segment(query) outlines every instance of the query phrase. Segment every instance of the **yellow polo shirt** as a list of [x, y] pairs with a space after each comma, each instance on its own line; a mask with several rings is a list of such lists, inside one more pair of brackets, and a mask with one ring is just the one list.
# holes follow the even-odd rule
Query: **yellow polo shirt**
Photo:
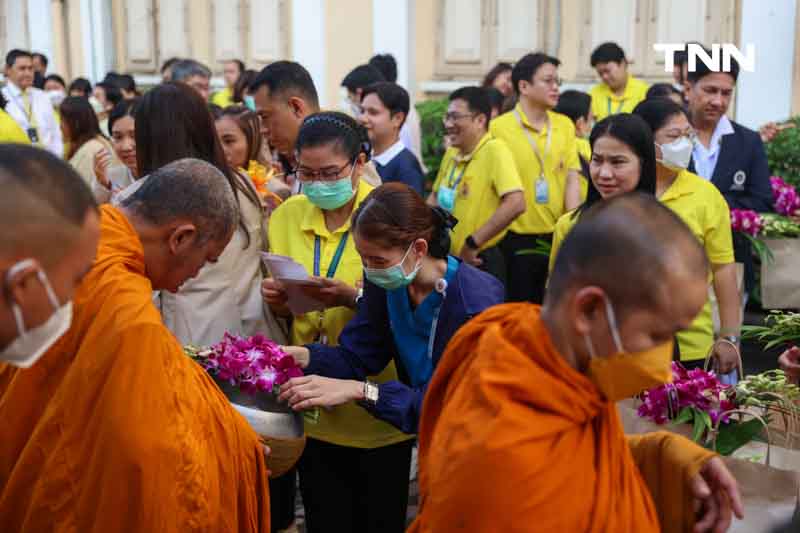
[[638, 103], [644, 100], [649, 87], [647, 83], [634, 77], [629, 75], [623, 95], [620, 97], [615, 95], [611, 89], [604, 83], [600, 83], [592, 87], [590, 93], [592, 100], [592, 110], [596, 120], [599, 121], [612, 114], [623, 113], [631, 113]]
[[[524, 188], [527, 210], [512, 223], [509, 230], [519, 234], [545, 234], [552, 233], [557, 220], [565, 212], [564, 201], [567, 174], [571, 169], [580, 172], [574, 124], [567, 116], [548, 110], [549, 126], [552, 130], [550, 148], [546, 155], [544, 154], [547, 141], [547, 125], [540, 132], [533, 128], [518, 103], [515, 109], [519, 114], [522, 121], [522, 128], [513, 111], [508, 112], [494, 119], [490, 124], [490, 130], [493, 136], [505, 142], [512, 154]], [[529, 132], [538, 146], [539, 154], [544, 156], [544, 173], [548, 188], [548, 202], [541, 204], [536, 201], [535, 187], [542, 170], [523, 127]]]
[[223, 89], [214, 93], [211, 98], [211, 103], [219, 106], [222, 108], [228, 107], [234, 103], [232, 99], [233, 95], [231, 89], [227, 87]]
[[18, 123], [6, 112], [0, 108], [0, 143], [9, 143], [30, 144], [30, 140], [28, 136]]
[[[511, 192], [524, 190], [509, 148], [501, 141], [486, 133], [471, 154], [461, 158], [458, 149], [451, 147], [446, 151], [432, 190], [435, 196], [442, 185], [449, 186], [449, 181], [455, 182], [462, 175], [461, 181], [456, 186], [456, 196], [452, 214], [459, 220], [451, 236], [451, 253], [455, 255], [459, 254], [467, 237], [471, 235], [488, 221], [500, 205], [502, 197]], [[494, 246], [506, 235], [508, 229], [504, 230], [481, 246], [481, 250]]]
[[[591, 148], [589, 140], [581, 137], [576, 137], [576, 146], [578, 151], [578, 155], [584, 159], [588, 165], [591, 160]], [[584, 176], [582, 170], [580, 173], [581, 177], [580, 181], [581, 187], [581, 200], [585, 201], [587, 196], [588, 188], [588, 180], [591, 179], [590, 176]]]
[[577, 209], [575, 209], [566, 213], [559, 218], [554, 228], [549, 264], [549, 271], [552, 271], [555, 263], [557, 253], [567, 234], [571, 231], [575, 224], [579, 221], [579, 217], [575, 216]]
[[[734, 262], [730, 215], [728, 204], [715, 185], [684, 169], [678, 175], [673, 183], [663, 194], [659, 200], [681, 217], [703, 246], [710, 262], [716, 265], [730, 264]], [[682, 360], [687, 361], [705, 358], [713, 344], [713, 328], [710, 303], [708, 300], [702, 310], [689, 329], [677, 335]]]
[[[315, 236], [321, 238], [320, 272], [325, 275], [343, 235], [348, 231], [348, 240], [334, 277], [352, 286], [362, 278], [363, 265], [350, 234], [350, 220], [333, 232], [327, 231], [322, 210], [311, 203], [305, 195], [297, 195], [288, 199], [273, 212], [269, 222], [269, 239], [271, 252], [291, 257], [305, 267], [309, 273], [313, 273]], [[403, 441], [412, 438], [387, 423], [376, 418], [353, 402], [329, 409], [321, 409], [318, 424], [306, 423], [306, 432], [311, 437], [338, 445], [362, 448], [374, 448]], [[311, 312], [294, 318], [292, 325], [291, 343], [297, 345], [315, 342], [319, 331], [320, 312]], [[339, 335], [347, 323], [353, 318], [355, 311], [344, 307], [326, 309], [322, 314], [322, 328], [331, 345], [337, 345]], [[397, 379], [396, 367], [392, 361], [381, 374], [370, 379], [378, 383]], [[354, 208], [360, 204], [373, 188], [364, 182], [360, 182]]]

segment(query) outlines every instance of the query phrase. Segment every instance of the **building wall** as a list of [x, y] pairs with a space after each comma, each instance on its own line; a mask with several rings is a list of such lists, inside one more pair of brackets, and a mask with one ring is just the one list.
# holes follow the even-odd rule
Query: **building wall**
[[296, 59], [308, 67], [317, 84], [323, 106], [334, 107], [340, 103], [340, 81], [349, 70], [376, 52], [391, 52], [401, 59], [400, 79], [417, 100], [443, 95], [463, 84], [477, 82], [496, 60], [518, 57], [526, 50], [542, 49], [562, 59], [561, 75], [568, 87], [587, 88], [596, 81], [587, 59], [592, 48], [601, 40], [612, 38], [619, 41], [633, 60], [632, 71], [650, 82], [670, 80], [652, 47], [653, 42], [679, 42], [695, 37], [704, 42], [735, 42], [750, 39], [769, 56], [757, 61], [758, 73], [744, 76], [738, 89], [735, 110], [750, 126], [800, 110], [800, 62], [793, 60], [800, 51], [800, 21], [794, 0], [716, 0], [710, 3], [697, 0], [414, 0], [0, 0], [0, 44], [5, 51], [13, 47], [40, 48], [51, 55], [52, 69], [70, 79], [81, 75], [97, 81], [108, 69], [134, 73], [145, 85], [159, 81], [158, 66], [172, 55], [194, 56], [220, 74], [223, 60], [240, 56], [253, 69], [280, 58]]

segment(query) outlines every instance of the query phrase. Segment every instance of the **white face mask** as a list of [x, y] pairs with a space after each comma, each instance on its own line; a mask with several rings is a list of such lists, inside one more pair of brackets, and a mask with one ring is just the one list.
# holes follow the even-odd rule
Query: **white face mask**
[[[25, 327], [22, 311], [16, 302], [11, 302], [11, 308], [15, 319], [18, 335], [7, 347], [0, 352], [0, 359], [14, 366], [25, 368], [32, 366], [70, 327], [72, 320], [72, 302], [61, 305], [44, 272], [40, 269], [37, 274], [39, 280], [42, 284], [55, 311], [48, 320], [39, 326], [29, 330]], [[20, 270], [33, 265], [33, 260], [27, 259], [14, 264], [8, 271], [6, 278], [6, 282]]]
[[687, 169], [692, 155], [694, 144], [689, 138], [684, 136], [670, 143], [662, 145], [658, 145], [662, 153], [662, 158], [660, 161], [666, 166], [675, 169]]
[[66, 92], [59, 90], [51, 90], [46, 92], [46, 94], [50, 100], [53, 107], [57, 108], [63, 101], [66, 97]]

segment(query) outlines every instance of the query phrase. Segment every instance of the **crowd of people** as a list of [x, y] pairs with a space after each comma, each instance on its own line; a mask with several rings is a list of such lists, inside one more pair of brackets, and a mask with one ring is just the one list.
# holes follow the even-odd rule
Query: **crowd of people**
[[[750, 242], [731, 233], [730, 208], [772, 210], [764, 139], [776, 132], [773, 124], [756, 133], [726, 117], [739, 72], [734, 59], [729, 72], [713, 72], [700, 63], [693, 72], [676, 56], [675, 84], [648, 84], [632, 76], [624, 51], [611, 41], [595, 49], [590, 62], [601, 80], [590, 92], [560, 91], [560, 59], [536, 52], [492, 68], [480, 86], [463, 86], [449, 95], [444, 122], [446, 150], [433, 183], [426, 181], [418, 116], [391, 55], [377, 55], [345, 75], [346, 109], [322, 111], [310, 72], [294, 61], [277, 61], [256, 72], [237, 59], [223, 64], [224, 89], [211, 93], [211, 69], [193, 59], [175, 58], [163, 63], [163, 82], [141, 94], [132, 76], [111, 72], [98, 84], [47, 74], [47, 57], [16, 49], [8, 52], [0, 108], [0, 272], [5, 287], [0, 312], [0, 523], [5, 531], [294, 531], [298, 487], [306, 532], [404, 532], [413, 452], [417, 444], [420, 507], [409, 531], [723, 531], [744, 512], [736, 482], [718, 456], [671, 432], [625, 437], [614, 403], [669, 380], [671, 360], [699, 367], [710, 353], [718, 373], [735, 383], [744, 302], [754, 279]], [[318, 409], [318, 419], [305, 425], [306, 446], [295, 469], [271, 478], [269, 452], [204, 370], [184, 354], [184, 345], [211, 346], [228, 333], [265, 336], [281, 345], [305, 371], [280, 387], [279, 399], [298, 411]], [[302, 289], [324, 309], [293, 314], [292, 292], [263, 266], [262, 252], [284, 255], [303, 266], [316, 282]], [[800, 352], [791, 351], [780, 360], [793, 376], [800, 376]], [[721, 324], [714, 329], [709, 286], [713, 288]], [[744, 263], [744, 291], [739, 291], [735, 262]]]

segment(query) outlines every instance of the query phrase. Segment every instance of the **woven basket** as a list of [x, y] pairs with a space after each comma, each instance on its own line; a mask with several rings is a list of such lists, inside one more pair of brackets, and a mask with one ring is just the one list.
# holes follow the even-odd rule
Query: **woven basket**
[[272, 477], [278, 477], [284, 474], [294, 466], [300, 457], [305, 446], [306, 438], [304, 431], [302, 414], [294, 411], [285, 404], [279, 403], [273, 395], [266, 393], [261, 393], [253, 396], [243, 393], [229, 384], [217, 381], [220, 387], [237, 411], [244, 417], [266, 445], [271, 449], [267, 462]]

